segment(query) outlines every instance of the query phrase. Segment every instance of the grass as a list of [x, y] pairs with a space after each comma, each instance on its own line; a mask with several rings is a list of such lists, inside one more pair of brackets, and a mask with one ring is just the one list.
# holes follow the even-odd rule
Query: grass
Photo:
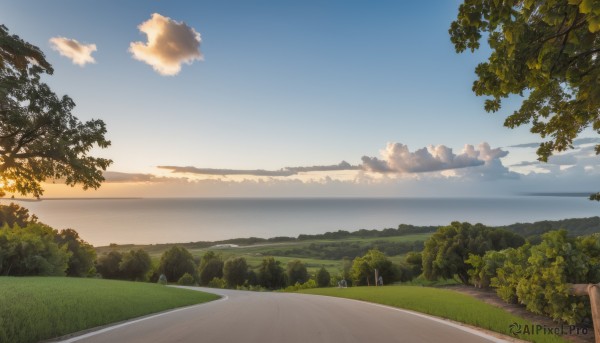
[[[449, 319], [511, 336], [509, 325], [515, 322], [524, 325], [532, 325], [530, 321], [511, 314], [501, 309], [469, 296], [451, 290], [427, 287], [405, 286], [387, 286], [385, 287], [355, 287], [343, 289], [335, 288], [323, 288], [302, 290], [301, 293], [331, 296], [360, 300], [407, 309]], [[540, 334], [521, 335], [517, 338], [534, 342], [567, 342], [561, 337], [549, 334]]]
[[109, 280], [59, 277], [0, 277], [0, 342], [10, 342], [14, 343], [35, 342], [111, 323], [125, 320], [173, 308], [206, 302], [217, 299], [216, 295], [189, 290], [167, 287], [156, 284]]

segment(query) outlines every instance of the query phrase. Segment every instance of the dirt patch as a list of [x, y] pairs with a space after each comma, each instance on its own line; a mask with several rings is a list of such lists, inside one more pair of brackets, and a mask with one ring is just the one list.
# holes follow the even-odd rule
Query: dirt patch
[[[544, 316], [534, 314], [526, 310], [523, 305], [515, 304], [509, 304], [500, 299], [493, 289], [483, 289], [462, 285], [453, 285], [444, 287], [445, 288], [450, 289], [469, 295], [485, 302], [491, 305], [501, 308], [510, 313], [528, 320], [535, 324], [538, 324], [549, 328], [553, 328], [560, 325], [549, 318]], [[594, 341], [593, 329], [588, 327], [588, 334], [585, 335], [581, 333], [577, 334], [569, 334], [562, 336], [567, 340], [578, 343], [593, 343]]]

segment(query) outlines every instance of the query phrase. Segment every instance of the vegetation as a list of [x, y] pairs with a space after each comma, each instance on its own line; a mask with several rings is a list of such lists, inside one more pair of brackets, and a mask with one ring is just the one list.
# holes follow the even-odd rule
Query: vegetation
[[288, 262], [287, 267], [287, 283], [292, 285], [298, 283], [302, 284], [308, 281], [309, 277], [307, 269], [303, 262], [299, 260], [295, 260]]
[[[600, 88], [596, 86], [600, 75], [600, 62], [597, 57], [600, 50], [600, 6], [596, 0], [556, 0], [548, 1], [534, 0], [505, 2], [501, 1], [465, 0], [459, 9], [457, 20], [453, 22], [449, 31], [457, 53], [469, 49], [473, 51], [479, 48], [482, 34], [486, 34], [491, 52], [488, 61], [478, 65], [475, 71], [478, 77], [473, 86], [476, 95], [492, 97], [485, 102], [485, 110], [489, 112], [500, 111], [502, 99], [515, 95], [523, 97], [521, 107], [505, 119], [504, 125], [512, 128], [531, 123], [531, 132], [549, 140], [540, 144], [537, 154], [542, 162], [556, 151], [563, 151], [572, 147], [573, 140], [586, 128], [591, 126], [595, 131], [600, 132], [600, 119], [597, 114], [600, 109]], [[596, 152], [600, 154], [600, 145], [596, 145]], [[593, 199], [600, 200], [600, 194], [596, 194]]]
[[351, 274], [353, 285], [359, 286], [364, 285], [375, 285], [377, 281], [375, 278], [375, 269], [378, 269], [378, 274], [386, 283], [391, 283], [397, 280], [397, 274], [394, 269], [392, 262], [381, 252], [378, 250], [374, 249], [367, 252], [364, 256], [355, 258], [353, 262]]
[[[384, 287], [354, 287], [345, 289], [333, 288], [322, 288], [301, 290], [300, 293], [333, 296], [360, 300], [392, 306], [416, 311], [450, 319], [505, 334], [510, 336], [509, 327], [514, 322], [524, 325], [533, 325], [524, 319], [511, 314], [502, 309], [483, 302], [472, 297], [450, 290], [437, 288], [406, 286], [386, 286]], [[537, 342], [565, 342], [557, 336], [544, 334], [537, 335], [524, 335], [517, 337], [522, 339]]]
[[65, 247], [60, 247], [55, 241], [55, 231], [45, 225], [38, 223], [31, 223], [22, 228], [16, 224], [13, 228], [6, 225], [0, 229], [0, 275], [23, 276], [39, 275], [52, 276], [63, 276], [68, 267], [69, 253]]
[[326, 287], [330, 286], [331, 278], [330, 273], [323, 267], [321, 267], [315, 276], [315, 280], [318, 287]]
[[477, 255], [482, 255], [491, 250], [499, 250], [511, 247], [517, 247], [524, 244], [524, 239], [520, 236], [508, 231], [499, 229], [493, 229], [480, 224], [472, 225], [468, 223], [453, 222], [450, 226], [442, 227], [425, 242], [425, 247], [422, 254], [423, 266], [423, 273], [426, 278], [430, 280], [435, 280], [439, 278], [451, 278], [456, 274], [465, 285], [469, 283], [468, 265], [464, 262], [468, 259], [470, 254]]
[[219, 279], [223, 277], [223, 273], [224, 263], [221, 257], [212, 251], [208, 251], [203, 255], [199, 271], [199, 280], [201, 285], [208, 285], [209, 282], [217, 277]]
[[567, 237], [565, 229], [544, 234], [542, 242], [536, 245], [527, 244], [521, 247], [508, 249], [498, 252], [488, 252], [483, 257], [471, 258], [467, 261], [473, 268], [471, 272], [475, 283], [479, 279], [482, 286], [489, 285], [496, 288], [497, 294], [507, 302], [517, 302], [525, 305], [527, 309], [535, 313], [547, 315], [555, 320], [571, 324], [580, 323], [586, 318], [590, 316], [590, 307], [588, 299], [584, 297], [572, 296], [569, 292], [569, 283], [595, 283], [600, 282], [600, 236], [586, 236], [575, 238]]
[[35, 342], [98, 326], [103, 325], [173, 308], [210, 301], [219, 298], [216, 295], [193, 291], [160, 286], [155, 284], [80, 278], [27, 277], [23, 278], [0, 277], [0, 341], [18, 343]]
[[186, 273], [193, 275], [196, 275], [196, 265], [192, 256], [186, 249], [178, 246], [174, 246], [163, 254], [160, 261], [159, 270], [160, 273], [166, 276], [167, 280], [172, 281], [178, 280]]
[[285, 278], [285, 270], [281, 267], [281, 263], [277, 261], [272, 257], [265, 257], [259, 269], [258, 276], [259, 285], [267, 289], [277, 289], [285, 287], [286, 283]]
[[248, 266], [245, 258], [241, 257], [228, 259], [224, 264], [223, 271], [223, 279], [225, 280], [227, 287], [235, 288], [244, 284], [248, 277]]
[[66, 276], [80, 276], [78, 277], [90, 276], [95, 274], [94, 262], [96, 258], [96, 253], [92, 245], [84, 241], [75, 230], [67, 229], [59, 232], [55, 237], [55, 241], [59, 246], [64, 247], [70, 254], [66, 271]]
[[24, 41], [15, 35], [10, 35], [5, 25], [0, 25], [0, 185], [0, 197], [9, 192], [38, 197], [43, 194], [41, 183], [47, 179], [60, 179], [69, 185], [81, 184], [85, 188], [98, 188], [104, 179], [101, 173], [113, 162], [107, 159], [91, 157], [88, 153], [93, 147], [106, 148], [111, 142], [105, 139], [106, 127], [102, 120], [92, 120], [82, 123], [71, 113], [75, 105], [74, 101], [66, 95], [59, 98], [41, 79], [45, 74], [51, 75], [54, 71], [39, 48]]

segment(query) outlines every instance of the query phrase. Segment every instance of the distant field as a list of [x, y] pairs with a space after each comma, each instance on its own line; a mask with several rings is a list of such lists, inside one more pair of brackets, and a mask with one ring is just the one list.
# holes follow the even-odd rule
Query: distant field
[[219, 296], [195, 291], [173, 288], [155, 284], [108, 280], [59, 277], [0, 277], [0, 342], [22, 343], [39, 341], [103, 325], [170, 309], [215, 300]]
[[[205, 252], [211, 250], [221, 254], [224, 259], [232, 257], [245, 257], [252, 268], [258, 267], [265, 256], [273, 256], [277, 260], [285, 264], [289, 261], [298, 259], [304, 262], [307, 266], [309, 272], [314, 272], [323, 266], [334, 275], [338, 273], [342, 268], [341, 259], [324, 259], [305, 257], [283, 256], [279, 254], [282, 250], [297, 249], [305, 249], [312, 244], [319, 245], [331, 243], [338, 243], [342, 242], [353, 243], [360, 245], [371, 244], [378, 242], [409, 242], [424, 241], [433, 233], [424, 233], [387, 237], [352, 238], [329, 240], [324, 239], [318, 240], [311, 240], [276, 243], [264, 243], [235, 247], [196, 247], [194, 243], [167, 244], [153, 245], [125, 245], [96, 247], [96, 250], [99, 255], [114, 250], [124, 252], [134, 249], [145, 249], [157, 263], [164, 251], [175, 245], [183, 246], [191, 252], [194, 256], [198, 257], [202, 256]], [[398, 255], [390, 257], [396, 263], [400, 261], [402, 257]], [[353, 258], [357, 256], [347, 256]]]
[[[466, 295], [450, 290], [426, 287], [404, 286], [387, 286], [385, 287], [353, 287], [344, 289], [332, 288], [325, 288], [302, 290], [301, 293], [309, 294], [333, 296], [360, 300], [387, 305], [429, 314], [476, 326], [507, 335], [512, 336], [508, 327], [515, 322], [522, 325], [531, 324], [531, 322], [511, 314], [503, 310]], [[536, 342], [568, 342], [558, 336], [540, 333], [536, 335], [524, 335], [518, 337], [521, 339]]]

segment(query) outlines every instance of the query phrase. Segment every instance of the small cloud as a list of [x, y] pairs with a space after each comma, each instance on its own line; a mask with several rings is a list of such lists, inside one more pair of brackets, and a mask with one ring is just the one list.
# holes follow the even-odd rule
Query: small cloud
[[195, 29], [182, 22], [179, 22], [154, 12], [151, 18], [138, 26], [139, 30], [147, 35], [147, 42], [131, 42], [129, 50], [135, 59], [146, 63], [152, 66], [155, 71], [162, 75], [170, 76], [180, 73], [182, 63], [192, 64], [195, 60], [202, 60], [203, 57], [200, 51], [201, 36]]
[[127, 173], [121, 172], [107, 171], [102, 174], [106, 182], [111, 183], [131, 183], [154, 182], [161, 182], [166, 180], [168, 178], [161, 177], [157, 177], [151, 174], [135, 173]]
[[50, 39], [51, 46], [54, 50], [58, 51], [60, 55], [64, 56], [70, 59], [73, 63], [83, 67], [86, 63], [96, 63], [95, 59], [91, 56], [92, 52], [97, 50], [96, 44], [85, 44], [81, 43], [76, 40], [63, 37], [54, 37]]

